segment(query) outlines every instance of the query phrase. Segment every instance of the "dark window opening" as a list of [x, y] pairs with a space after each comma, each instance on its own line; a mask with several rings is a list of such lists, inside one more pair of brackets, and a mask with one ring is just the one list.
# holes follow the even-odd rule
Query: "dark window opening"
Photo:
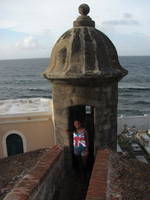
[[7, 150], [8, 156], [17, 155], [15, 154], [23, 153], [23, 144], [21, 136], [20, 136], [16, 134], [12, 134], [10, 135], [6, 138]]

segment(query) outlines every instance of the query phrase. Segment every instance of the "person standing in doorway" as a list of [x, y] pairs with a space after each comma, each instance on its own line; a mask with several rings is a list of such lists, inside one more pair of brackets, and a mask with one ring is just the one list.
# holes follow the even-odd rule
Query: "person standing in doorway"
[[73, 165], [75, 169], [86, 169], [87, 167], [87, 163], [89, 151], [89, 150], [88, 146], [89, 148], [88, 134], [87, 130], [83, 127], [81, 122], [77, 120], [76, 119], [73, 123], [74, 127], [74, 131], [72, 133], [68, 132], [68, 134], [71, 134], [72, 142], [72, 147], [71, 147], [73, 150]]

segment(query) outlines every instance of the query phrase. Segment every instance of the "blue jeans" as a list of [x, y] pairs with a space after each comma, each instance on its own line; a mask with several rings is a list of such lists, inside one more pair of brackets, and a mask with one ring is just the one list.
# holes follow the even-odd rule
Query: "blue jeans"
[[84, 146], [80, 144], [79, 146], [74, 146], [74, 154], [77, 155], [81, 155], [82, 156], [84, 154], [86, 147], [84, 147]]

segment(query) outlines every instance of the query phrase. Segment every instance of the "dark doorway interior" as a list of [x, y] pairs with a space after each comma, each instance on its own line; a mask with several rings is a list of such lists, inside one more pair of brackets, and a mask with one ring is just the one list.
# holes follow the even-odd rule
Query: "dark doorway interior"
[[[68, 124], [69, 132], [73, 133], [74, 129], [73, 122], [76, 120], [80, 121], [86, 129], [88, 131], [89, 147], [89, 165], [92, 167], [94, 159], [94, 110], [93, 106], [87, 105], [76, 105], [78, 106], [73, 106], [69, 107], [69, 117]], [[72, 148], [72, 153], [73, 151], [73, 140], [72, 135], [71, 133], [70, 140], [70, 145]]]
[[23, 153], [23, 144], [22, 139], [19, 135], [15, 134], [12, 134], [8, 136], [6, 140], [7, 148], [7, 149], [8, 156], [17, 155], [15, 154]]

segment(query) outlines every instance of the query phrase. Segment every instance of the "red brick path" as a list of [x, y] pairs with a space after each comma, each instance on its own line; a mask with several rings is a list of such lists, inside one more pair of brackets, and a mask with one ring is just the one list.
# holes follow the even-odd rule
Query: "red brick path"
[[49, 171], [53, 165], [58, 159], [62, 150], [59, 146], [55, 146], [52, 148], [47, 152], [44, 155], [39, 161], [35, 167], [26, 175], [21, 179], [21, 180], [14, 188], [5, 198], [4, 200], [26, 200], [30, 199], [31, 196], [35, 190], [38, 190], [38, 187], [43, 180], [47, 175]]
[[106, 200], [107, 188], [107, 181], [109, 160], [109, 156], [111, 152], [110, 150], [99, 150], [97, 153], [95, 162], [92, 173], [88, 189], [87, 193], [86, 200]]

